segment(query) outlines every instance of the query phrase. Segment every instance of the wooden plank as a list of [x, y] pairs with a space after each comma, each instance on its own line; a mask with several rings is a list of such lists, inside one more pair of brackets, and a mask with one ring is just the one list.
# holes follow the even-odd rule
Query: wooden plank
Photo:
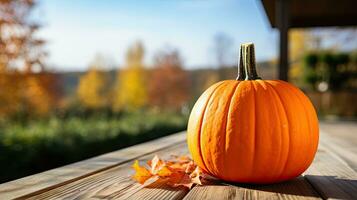
[[319, 195], [318, 195], [307, 181], [302, 177], [298, 177], [298, 178], [288, 181], [281, 183], [266, 185], [250, 185], [244, 184], [212, 185], [196, 186], [185, 196], [185, 200], [197, 199], [214, 200], [219, 198], [223, 200], [228, 199], [320, 199]]
[[357, 142], [356, 144], [357, 139], [355, 140], [348, 141], [348, 139], [347, 138], [343, 139], [336, 139], [324, 133], [320, 140], [320, 144], [330, 151], [336, 154], [342, 159], [343, 159], [346, 164], [356, 172], [357, 172]]
[[189, 192], [189, 189], [181, 187], [173, 188], [169, 186], [168, 186], [164, 183], [160, 183], [156, 184], [156, 183], [149, 186], [137, 191], [137, 192], [133, 194], [128, 196], [124, 196], [117, 199], [125, 199], [136, 200], [140, 199], [140, 200], [144, 199], [149, 200], [154, 200], [161, 199], [170, 200], [183, 199], [185, 195]]
[[357, 172], [357, 123], [347, 122], [321, 122], [320, 125], [320, 133], [321, 131], [320, 143], [324, 145], [324, 146], [332, 151], [345, 161], [352, 169]]
[[86, 160], [58, 168], [34, 175], [23, 178], [6, 183], [0, 185], [0, 199], [10, 199], [20, 197], [29, 194], [39, 192], [60, 186], [60, 185], [64, 185], [82, 178], [111, 168], [144, 155], [169, 147], [180, 142], [184, 142], [186, 139], [186, 132], [182, 132], [145, 143], [126, 148]]
[[[42, 199], [118, 199], [182, 199], [184, 195], [189, 191], [184, 188], [170, 188], [163, 184], [150, 185], [150, 187], [144, 188], [139, 184], [132, 180], [131, 175], [135, 172], [130, 168], [134, 161], [130, 161], [107, 170], [55, 188], [35, 195], [26, 196], [22, 198], [39, 200]], [[145, 163], [149, 160], [156, 154], [163, 158], [168, 159], [172, 155], [189, 155], [185, 141], [164, 149], [138, 158], [141, 163]]]
[[357, 173], [352, 169], [337, 155], [333, 152], [327, 147], [329, 144], [320, 143], [319, 149], [313, 163], [305, 173], [304, 173], [306, 178], [321, 196], [325, 199], [357, 199]]

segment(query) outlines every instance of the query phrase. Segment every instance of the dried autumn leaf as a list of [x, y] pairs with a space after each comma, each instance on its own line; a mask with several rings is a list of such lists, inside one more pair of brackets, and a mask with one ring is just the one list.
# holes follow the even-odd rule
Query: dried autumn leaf
[[189, 175], [190, 174], [178, 174], [174, 177], [170, 178], [169, 182], [167, 183], [173, 187], [177, 187], [181, 186], [188, 187], [186, 188], [191, 189], [194, 183], [192, 181]]
[[144, 166], [140, 166], [138, 161], [135, 161], [133, 167], [136, 172], [133, 178], [144, 186], [147, 186], [153, 183], [153, 182], [162, 181], [171, 186], [176, 187], [183, 186], [187, 188], [191, 188], [195, 184], [202, 185], [202, 179], [205, 177], [202, 171], [189, 157], [185, 156], [175, 156], [173, 160], [166, 161], [161, 159], [157, 155], [152, 159], [147, 162], [149, 168], [145, 168]]
[[172, 171], [166, 166], [164, 166], [159, 169], [161, 170], [158, 170], [157, 175], [161, 177], [166, 177], [171, 175], [172, 173]]
[[156, 154], [153, 159], [150, 161], [148, 161], [148, 164], [151, 168], [151, 170], [150, 170], [152, 174], [157, 174], [159, 170], [163, 167], [165, 163], [160, 159], [159, 158]]
[[185, 174], [183, 173], [173, 173], [168, 179], [168, 183], [169, 185], [173, 185], [180, 182], [183, 178]]
[[186, 166], [185, 172], [187, 173], [191, 173], [196, 169], [194, 168], [198, 169], [197, 168], [193, 161], [190, 161]]
[[133, 177], [133, 179], [134, 179], [138, 182], [142, 184], [144, 184], [146, 180], [147, 180], [152, 177], [152, 175], [149, 170], [144, 167], [143, 167], [139, 165], [139, 161], [137, 159], [132, 166], [136, 172]]
[[192, 160], [187, 156], [180, 156], [179, 158], [179, 162], [184, 163], [192, 162]]
[[197, 166], [195, 170], [190, 174], [190, 179], [191, 177], [192, 182], [197, 184], [202, 185], [201, 178], [200, 180], [202, 172], [198, 166]]

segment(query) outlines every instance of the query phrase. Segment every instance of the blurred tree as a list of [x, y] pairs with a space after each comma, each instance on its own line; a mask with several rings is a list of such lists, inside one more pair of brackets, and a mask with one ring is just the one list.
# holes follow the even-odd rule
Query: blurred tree
[[22, 77], [20, 77], [20, 74], [16, 72], [0, 71], [0, 117], [2, 118], [10, 115], [20, 110], [21, 96], [21, 84], [23, 81]]
[[[350, 75], [346, 73], [341, 74], [342, 68], [350, 68], [352, 64], [342, 64], [347, 62], [348, 56], [342, 54], [339, 56], [334, 55], [334, 52], [349, 52], [355, 50], [357, 42], [356, 35], [356, 27], [351, 28], [304, 29], [293, 29], [289, 32], [290, 46], [289, 53], [291, 65], [290, 75], [291, 81], [301, 86], [310, 88], [311, 89], [318, 89], [322, 91], [329, 89], [336, 90], [345, 84], [341, 76], [344, 76], [344, 80], [352, 80], [348, 78]], [[305, 63], [303, 60], [305, 56]]]
[[216, 56], [216, 60], [219, 70], [219, 79], [221, 80], [225, 79], [225, 72], [224, 68], [230, 65], [234, 56], [232, 51], [233, 39], [229, 36], [224, 33], [217, 33], [214, 37], [214, 51]]
[[157, 53], [155, 60], [155, 65], [156, 67], [153, 71], [150, 77], [149, 84], [149, 100], [151, 105], [166, 109], [172, 109], [176, 110], [181, 109], [183, 105], [187, 102], [190, 96], [189, 93], [189, 83], [188, 76], [187, 72], [182, 69], [182, 63], [181, 58], [178, 51], [172, 49]]
[[328, 90], [334, 91], [339, 90], [345, 88], [353, 88], [355, 83], [355, 79], [357, 72], [356, 68], [356, 64], [353, 60], [353, 52], [349, 53], [343, 52], [336, 53], [331, 51], [323, 51], [318, 53], [314, 52], [311, 52], [305, 55], [304, 59], [305, 63], [305, 67], [304, 80], [310, 87], [310, 88], [319, 90], [320, 92], [324, 92]]
[[218, 77], [217, 73], [213, 72], [214, 73], [209, 73], [206, 77], [205, 81], [203, 85], [202, 92], [209, 88], [211, 86], [215, 83], [217, 83], [219, 81], [219, 77]]
[[22, 86], [22, 96], [24, 97], [23, 108], [27, 112], [34, 114], [41, 115], [45, 115], [49, 113], [57, 104], [60, 93], [58, 81], [57, 77], [53, 74], [45, 72], [35, 73], [24, 74], [25, 80], [26, 80]]
[[34, 22], [30, 17], [31, 12], [36, 4], [34, 0], [19, 0], [15, 1], [9, 0], [2, 0], [0, 3], [0, 11], [1, 9], [0, 21], [0, 86], [2, 90], [0, 93], [0, 110], [5, 110], [2, 113], [10, 114], [19, 111], [24, 111], [28, 113], [37, 113], [41, 114], [48, 113], [50, 109], [54, 104], [59, 90], [55, 87], [57, 82], [56, 77], [48, 73], [44, 72], [44, 65], [43, 61], [46, 56], [46, 52], [42, 48], [45, 42], [41, 39], [36, 37], [36, 33], [40, 27], [38, 23]]
[[310, 43], [312, 38], [310, 34], [307, 30], [301, 29], [292, 29], [289, 33], [290, 48], [289, 51], [290, 60], [292, 63], [300, 61], [307, 50], [311, 49], [310, 46], [312, 44], [308, 44]]
[[312, 48], [317, 50], [321, 49], [328, 50], [351, 51], [356, 50], [357, 42], [357, 27], [335, 27], [333, 28], [320, 28], [312, 29], [310, 32], [312, 43]]
[[85, 74], [80, 77], [79, 84], [77, 88], [77, 93], [79, 101], [87, 108], [96, 109], [100, 108], [106, 105], [108, 97], [107, 94], [107, 84], [105, 74], [105, 72], [103, 71], [105, 63], [103, 57], [98, 54], [91, 64], [89, 70]]
[[39, 24], [31, 20], [29, 16], [35, 5], [35, 0], [0, 0], [0, 7], [1, 13], [0, 20], [0, 69], [3, 70], [10, 67], [21, 69], [25, 69], [27, 71], [37, 70], [38, 71], [43, 68], [43, 60], [46, 55], [42, 48], [44, 44], [44, 40], [37, 38], [35, 35], [40, 27]]
[[289, 53], [290, 65], [291, 69], [289, 73], [289, 76], [290, 80], [296, 84], [301, 84], [301, 78], [300, 78], [304, 72], [303, 65], [303, 57], [306, 52], [311, 49], [311, 42], [312, 38], [310, 32], [304, 29], [293, 29], [289, 31], [289, 39], [290, 45]]
[[319, 80], [319, 78], [316, 71], [317, 71], [318, 57], [319, 56], [315, 53], [310, 52], [312, 53], [307, 53], [304, 57], [304, 64], [303, 79], [302, 79], [309, 89], [316, 89], [317, 83]]
[[145, 70], [143, 65], [144, 51], [143, 46], [141, 42], [137, 42], [128, 49], [126, 57], [126, 67], [122, 70], [118, 71], [117, 79], [115, 85], [112, 106], [115, 111], [123, 110], [127, 109], [128, 110], [137, 109], [141, 108], [147, 104], [148, 97], [145, 76]]

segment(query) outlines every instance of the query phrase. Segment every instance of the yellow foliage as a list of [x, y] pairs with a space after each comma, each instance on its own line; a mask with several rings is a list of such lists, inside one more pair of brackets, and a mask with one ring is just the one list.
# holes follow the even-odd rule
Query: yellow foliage
[[289, 56], [291, 65], [291, 69], [289, 72], [289, 76], [292, 80], [293, 81], [297, 79], [299, 77], [301, 77], [302, 71], [303, 60], [302, 59], [304, 54], [311, 48], [308, 47], [310, 47], [309, 43], [310, 43], [312, 39], [311, 35], [308, 31], [301, 29], [291, 29], [289, 33], [289, 43], [290, 41]]
[[100, 70], [95, 67], [91, 67], [87, 73], [80, 77], [79, 84], [77, 89], [77, 93], [79, 101], [85, 106], [89, 108], [99, 108], [105, 105], [106, 103], [106, 96], [105, 92], [106, 86], [106, 81], [104, 72]]
[[296, 79], [297, 78], [301, 76], [303, 72], [302, 62], [298, 62], [300, 63], [295, 63], [290, 66], [291, 69], [289, 71], [289, 77]]
[[141, 43], [137, 43], [130, 48], [127, 53], [127, 58], [126, 60], [127, 64], [126, 68], [118, 72], [117, 79], [114, 90], [113, 105], [112, 105], [114, 110], [131, 109], [138, 109], [146, 105], [148, 100], [147, 88], [145, 81], [145, 72], [144, 68], [143, 63], [144, 50]]
[[292, 62], [296, 62], [300, 61], [305, 52], [309, 49], [309, 42], [311, 41], [311, 37], [308, 31], [301, 29], [292, 29], [289, 33], [289, 40], [290, 44], [289, 55], [290, 59]]

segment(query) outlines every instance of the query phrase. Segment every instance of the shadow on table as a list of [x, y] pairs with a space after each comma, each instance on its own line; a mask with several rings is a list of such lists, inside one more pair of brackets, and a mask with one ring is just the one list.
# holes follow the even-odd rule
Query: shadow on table
[[[303, 196], [322, 198], [327, 199], [327, 198], [346, 199], [357, 199], [357, 180], [353, 179], [345, 179], [339, 178], [335, 176], [324, 176], [308, 175], [304, 177], [300, 176], [291, 180], [279, 183], [274, 184], [260, 185], [229, 183], [221, 183], [224, 185], [231, 186], [234, 190], [249, 189], [253, 193], [257, 191], [269, 192], [284, 195], [284, 194], [288, 195]], [[312, 186], [311, 181], [315, 181]]]

